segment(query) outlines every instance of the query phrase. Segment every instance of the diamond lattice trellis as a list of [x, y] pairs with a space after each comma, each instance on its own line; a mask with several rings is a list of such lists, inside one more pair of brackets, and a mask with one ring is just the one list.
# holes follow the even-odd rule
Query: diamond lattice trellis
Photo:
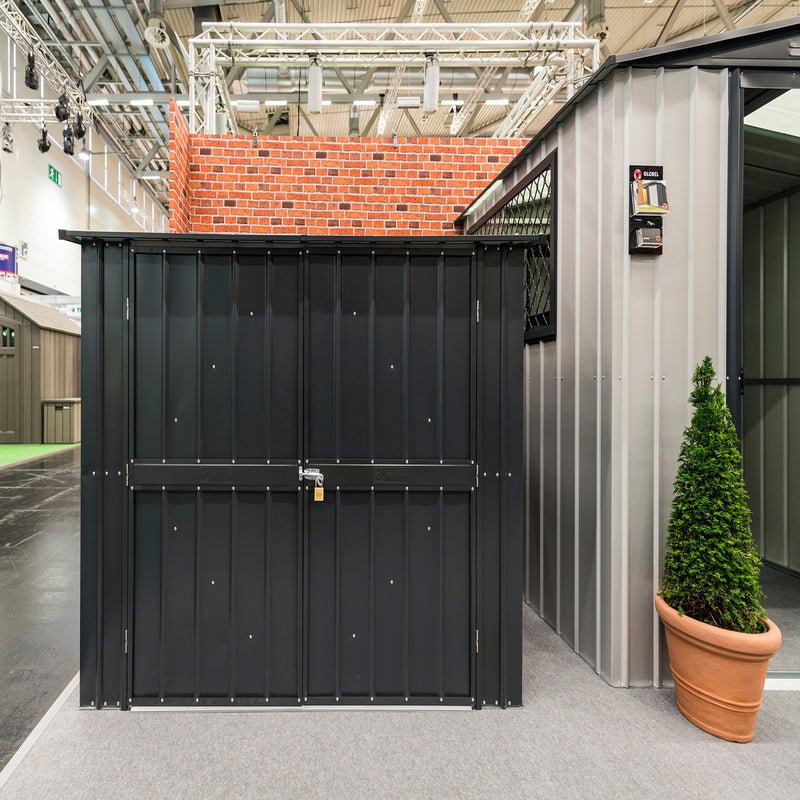
[[537, 240], [525, 249], [524, 313], [526, 341], [554, 334], [551, 311], [553, 282], [552, 271], [553, 173], [552, 163], [545, 163], [538, 173], [475, 231], [475, 235], [510, 235], [530, 237]]

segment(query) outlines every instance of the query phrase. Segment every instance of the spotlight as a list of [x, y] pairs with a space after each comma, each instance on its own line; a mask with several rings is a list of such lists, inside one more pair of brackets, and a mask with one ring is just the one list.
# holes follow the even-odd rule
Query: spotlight
[[257, 128], [254, 127], [252, 135], [252, 145], [254, 149], [258, 148], [258, 141]]
[[48, 137], [46, 126], [43, 126], [41, 138], [37, 140], [37, 144], [38, 148], [41, 153], [46, 153], [50, 148], [50, 143]]
[[439, 63], [434, 53], [426, 53], [426, 58], [424, 74], [424, 89], [423, 112], [426, 116], [436, 112], [438, 104], [439, 80]]
[[312, 61], [308, 69], [308, 110], [310, 114], [320, 114], [322, 106], [322, 68], [317, 61], [316, 57], [312, 57]]
[[3, 127], [2, 132], [2, 150], [9, 153], [13, 153], [13, 134], [10, 123], [6, 122]]
[[86, 129], [83, 123], [82, 114], [78, 113], [76, 117], [76, 122], [74, 128], [74, 135], [76, 139], [80, 140], [84, 138], [86, 131]]
[[90, 160], [90, 153], [86, 149], [86, 142], [84, 141], [81, 149], [78, 154], [78, 157], [84, 162]]
[[55, 116], [59, 122], [66, 122], [69, 117], [68, 99], [67, 101], [66, 93], [62, 93], [58, 100], [58, 104], [55, 109]]
[[33, 90], [39, 90], [39, 81], [35, 69], [35, 57], [33, 52], [31, 51], [28, 56], [28, 62], [25, 71], [24, 83], [29, 88]]
[[73, 131], [69, 124], [67, 124], [64, 129], [63, 134], [64, 147], [63, 148], [65, 154], [70, 156], [74, 155], [74, 140]]

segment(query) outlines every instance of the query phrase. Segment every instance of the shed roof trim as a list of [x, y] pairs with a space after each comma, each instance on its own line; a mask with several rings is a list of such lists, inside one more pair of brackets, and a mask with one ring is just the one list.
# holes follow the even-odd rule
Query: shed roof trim
[[67, 334], [81, 336], [81, 328], [66, 316], [55, 309], [35, 302], [24, 300], [15, 295], [0, 294], [0, 299], [36, 325], [41, 328]]

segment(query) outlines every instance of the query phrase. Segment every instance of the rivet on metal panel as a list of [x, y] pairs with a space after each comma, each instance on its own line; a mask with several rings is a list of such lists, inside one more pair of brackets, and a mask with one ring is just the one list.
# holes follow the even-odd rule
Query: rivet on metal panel
[[406, 254], [407, 256], [411, 254], [410, 253], [409, 251], [406, 251]]
[[470, 487], [470, 490], [473, 491], [475, 490], [475, 487]]
[[105, 476], [108, 476], [108, 471], [105, 471]]
[[94, 700], [91, 701], [91, 706], [94, 706], [95, 704]]
[[336, 702], [339, 702], [340, 698], [338, 696], [335, 698]]
[[231, 697], [230, 700], [231, 704], [232, 703], [234, 702], [234, 698]]
[[129, 704], [132, 703], [132, 698], [129, 698], [128, 700]]
[[300, 491], [300, 487], [298, 487], [297, 489], [298, 493]]
[[374, 491], [374, 486], [371, 486], [371, 491], [375, 492]]
[[440, 699], [440, 702], [443, 702], [443, 697], [438, 698]]
[[118, 471], [118, 477], [121, 477], [121, 471]]
[[651, 375], [650, 378], [651, 382], [652, 381], [654, 380], [654, 376]]
[[200, 490], [200, 488], [199, 484], [196, 488], [196, 489], [199, 493]]
[[473, 703], [475, 702], [475, 698], [473, 696], [471, 699], [472, 704]]
[[340, 487], [338, 486], [337, 485], [336, 490], [339, 491]]
[[500, 473], [498, 473], [500, 472], [496, 473], [496, 477], [500, 478], [498, 477], [500, 477]]
[[394, 370], [394, 365], [392, 364], [390, 364], [390, 370]]
[[394, 583], [393, 579], [390, 579], [389, 583], [391, 584], [389, 585], [393, 585]]
[[176, 532], [177, 530], [177, 526], [174, 526], [173, 530]]
[[408, 465], [409, 461], [407, 458], [405, 461], [406, 465], [407, 463]]
[[357, 314], [357, 312], [355, 311], [353, 311], [353, 316], [356, 316]]
[[440, 465], [443, 464], [443, 460], [440, 459]]
[[508, 477], [512, 477], [512, 473], [510, 471], [508, 474]]
[[431, 417], [427, 418], [427, 422], [430, 423], [431, 423], [431, 418], [429, 418]]
[[427, 526], [427, 531], [431, 531], [431, 526]]
[[236, 254], [236, 250], [235, 249], [231, 252], [235, 255]]
[[176, 416], [174, 419], [175, 424], [176, 422], [177, 424], [178, 419]]
[[162, 459], [162, 464], [165, 464], [165, 459]]
[[164, 249], [162, 249], [162, 254], [165, 254], [166, 252], [166, 250]]
[[308, 698], [306, 697], [304, 697], [304, 702], [307, 702], [308, 700]]
[[375, 251], [371, 251], [371, 254], [374, 255], [375, 253]]
[[270, 486], [267, 486], [266, 489], [268, 491], [270, 491]]
[[409, 700], [409, 698], [407, 697], [405, 697], [405, 702], [408, 702]]
[[621, 381], [622, 380], [622, 376], [619, 376], [618, 379], [619, 380]]
[[268, 458], [266, 463], [269, 465], [270, 463], [270, 458], [269, 460]]
[[232, 492], [235, 492], [236, 490], [235, 486], [232, 486]]
[[495, 700], [495, 705], [499, 705], [499, 701], [497, 700]]
[[509, 701], [511, 700], [507, 701], [507, 706], [510, 707], [511, 705], [511, 701]]
[[337, 458], [336, 463], [338, 464], [340, 463], [340, 459]]
[[215, 582], [212, 578], [211, 583], [213, 585], [215, 585]]
[[298, 697], [297, 700], [298, 703], [301, 703], [301, 698]]
[[605, 380], [605, 376], [601, 376], [601, 379], [604, 380]]
[[232, 462], [230, 463], [234, 464], [236, 463], [234, 458], [233, 460], [232, 458]]
[[[597, 377], [595, 374], [593, 377], [593, 381], [595, 381], [596, 383]], [[532, 377], [531, 379], [528, 379], [532, 381]]]
[[337, 250], [337, 255], [341, 253], [341, 251], [339, 250]]
[[356, 633], [353, 633], [352, 636], [353, 639], [357, 638], [356, 635]]
[[104, 706], [107, 706], [107, 701], [104, 701]]
[[200, 459], [198, 459], [195, 461], [199, 464], [200, 463]]
[[374, 702], [374, 698], [375, 700], [374, 696], [370, 696], [372, 697], [370, 698], [371, 702]]
[[483, 474], [483, 477], [486, 477], [487, 475], [487, 474], [485, 471]]
[[164, 702], [164, 698], [161, 698], [160, 701], [162, 703]]
[[252, 310], [250, 313], [251, 318], [253, 315], [254, 317], [254, 313]]
[[95, 476], [96, 474], [96, 473], [94, 470], [92, 473], [92, 476]]
[[375, 463], [373, 458], [372, 460], [371, 458], [371, 464], [374, 464]]
[[443, 486], [440, 486], [440, 487], [439, 491], [442, 492], [443, 490]]
[[215, 369], [215, 364], [212, 364], [212, 369]]
[[195, 698], [195, 702], [198, 703], [199, 703], [199, 698]]
[[405, 488], [406, 493], [407, 491], [408, 493], [409, 488], [407, 485]]
[[162, 491], [165, 491], [165, 486], [162, 485]]
[[665, 381], [665, 376], [662, 376], [662, 381]]

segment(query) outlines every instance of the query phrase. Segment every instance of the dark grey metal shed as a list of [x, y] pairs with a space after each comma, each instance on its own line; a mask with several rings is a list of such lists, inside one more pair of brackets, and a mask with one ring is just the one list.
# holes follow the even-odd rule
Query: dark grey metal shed
[[43, 443], [43, 401], [77, 397], [80, 393], [81, 345], [81, 328], [67, 317], [54, 309], [15, 295], [0, 294], [0, 444]]
[[521, 703], [522, 404], [522, 243], [505, 238], [303, 238], [61, 232], [61, 236], [82, 246], [83, 371], [81, 705], [91, 707], [171, 706], [424, 705], [509, 706]]

